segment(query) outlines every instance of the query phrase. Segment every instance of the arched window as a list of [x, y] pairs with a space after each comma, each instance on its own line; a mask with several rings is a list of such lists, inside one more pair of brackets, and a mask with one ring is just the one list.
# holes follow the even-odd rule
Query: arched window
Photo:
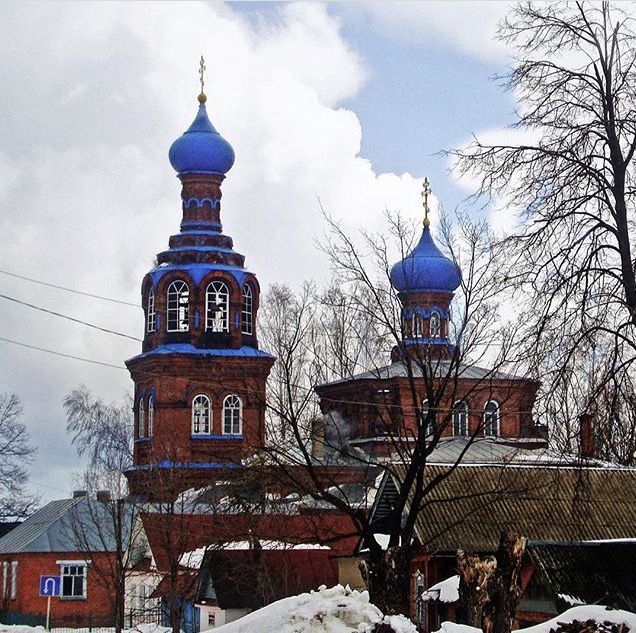
[[465, 400], [461, 400], [456, 402], [455, 402], [452, 413], [453, 433], [454, 436], [468, 436], [468, 406]]
[[441, 326], [441, 318], [439, 312], [435, 311], [431, 311], [429, 322], [429, 327], [430, 337], [432, 338], [440, 336]]
[[237, 395], [227, 395], [223, 402], [223, 434], [238, 435], [242, 434], [242, 401]]
[[156, 327], [155, 297], [153, 289], [150, 289], [148, 296], [147, 305], [147, 325], [146, 329], [148, 333], [155, 331]]
[[139, 399], [138, 408], [138, 437], [141, 438], [145, 437], [145, 411], [144, 406], [143, 397]]
[[227, 286], [224, 282], [216, 280], [210, 283], [207, 288], [206, 293], [206, 324], [205, 329], [215, 332], [229, 332], [229, 291]]
[[184, 332], [189, 330], [189, 289], [187, 284], [181, 280], [176, 280], [169, 285], [167, 296], [167, 330], [171, 332], [178, 331]]
[[429, 418], [430, 408], [428, 399], [425, 399], [422, 404], [422, 414], [423, 420], [426, 425], [425, 434], [426, 436], [430, 436], [434, 435], [435, 431], [434, 415], [430, 415], [430, 420]]
[[200, 394], [195, 397], [192, 402], [192, 435], [208, 435], [211, 431], [211, 405], [209, 397], [203, 394]]
[[154, 399], [152, 395], [150, 395], [148, 401], [148, 408], [147, 431], [147, 436], [152, 438], [154, 427]]
[[412, 337], [418, 338], [423, 336], [423, 325], [421, 316], [416, 312], [412, 317]]
[[484, 410], [483, 422], [484, 436], [489, 437], [495, 437], [499, 435], [499, 406], [497, 402], [493, 400], [489, 400], [486, 404]]
[[248, 284], [244, 284], [242, 291], [242, 300], [241, 323], [241, 330], [243, 334], [249, 335], [253, 335], [253, 292], [251, 286]]

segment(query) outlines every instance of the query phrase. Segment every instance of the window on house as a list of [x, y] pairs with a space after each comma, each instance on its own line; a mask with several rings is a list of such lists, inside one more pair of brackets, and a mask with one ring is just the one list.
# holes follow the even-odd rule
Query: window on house
[[435, 431], [434, 417], [432, 414], [429, 418], [430, 408], [428, 399], [425, 399], [422, 404], [422, 414], [423, 420], [426, 425], [425, 434], [427, 436], [432, 436]]
[[145, 412], [143, 398], [142, 396], [139, 401], [138, 410], [138, 437], [142, 439], [145, 435]]
[[70, 562], [61, 564], [61, 597], [66, 598], [86, 598], [86, 564], [83, 562], [72, 563]]
[[154, 429], [154, 397], [150, 394], [148, 401], [148, 408], [147, 431], [147, 436], [152, 438]]
[[167, 296], [167, 330], [171, 332], [176, 331], [189, 331], [189, 289], [187, 284], [181, 280], [176, 280], [169, 285]]
[[253, 292], [251, 286], [248, 284], [244, 284], [242, 292], [242, 301], [241, 324], [241, 330], [243, 334], [252, 335], [253, 333]]
[[452, 413], [453, 431], [454, 436], [468, 436], [468, 406], [465, 400], [460, 400], [455, 403]]
[[206, 292], [206, 330], [210, 330], [214, 332], [229, 332], [229, 291], [227, 285], [221, 281], [213, 281], [208, 286]]
[[193, 399], [192, 406], [192, 435], [203, 435], [210, 434], [211, 430], [211, 405], [210, 400], [207, 395], [200, 394]]
[[237, 395], [228, 395], [223, 402], [223, 434], [240, 435], [242, 432], [242, 401]]
[[146, 327], [148, 333], [155, 331], [156, 327], [155, 297], [153, 288], [148, 293], [147, 308], [147, 329]]
[[499, 406], [497, 402], [493, 400], [489, 400], [486, 404], [484, 410], [484, 417], [483, 422], [484, 432], [484, 436], [489, 437], [495, 437], [499, 435]]
[[435, 311], [432, 311], [430, 317], [429, 321], [429, 325], [430, 337], [432, 338], [440, 336], [441, 326], [441, 318], [439, 312]]

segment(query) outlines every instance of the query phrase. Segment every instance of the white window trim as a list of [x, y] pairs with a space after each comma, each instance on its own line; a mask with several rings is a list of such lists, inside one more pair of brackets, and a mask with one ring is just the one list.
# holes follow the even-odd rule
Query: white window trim
[[[483, 421], [483, 429], [484, 437], [499, 437], [501, 432], [500, 427], [501, 414], [501, 410], [499, 402], [493, 399], [489, 399], [484, 406]], [[489, 434], [486, 433], [487, 427], [487, 422], [486, 417], [491, 413], [487, 411], [487, 407], [491, 402], [496, 405], [496, 409], [494, 413], [496, 421], [495, 430], [494, 434], [489, 433]]]
[[[429, 334], [430, 338], [441, 337], [441, 314], [436, 310], [432, 310], [429, 319]], [[436, 332], [433, 332], [433, 324], [434, 316], [436, 319]]]
[[253, 304], [254, 293], [250, 284], [244, 283], [242, 291], [241, 318], [241, 330], [242, 334], [251, 335], [253, 334]]
[[9, 561], [3, 561], [3, 569], [2, 592], [2, 598], [7, 600], [8, 596], [8, 581], [9, 565]]
[[148, 295], [147, 306], [147, 326], [146, 330], [148, 333], [155, 332], [156, 328], [156, 319], [155, 300], [155, 296], [154, 291], [155, 290], [151, 289]]
[[[191, 406], [191, 436], [204, 436], [212, 434], [213, 424], [213, 416], [212, 403], [210, 397], [205, 394], [201, 393], [194, 396]], [[208, 417], [208, 429], [203, 431], [195, 431], [194, 425], [195, 421], [195, 400], [198, 398], [203, 398], [207, 401]]]
[[[469, 409], [468, 404], [466, 400], [460, 399], [455, 402], [453, 406], [452, 413], [452, 428], [454, 437], [469, 437]], [[455, 416], [456, 414], [465, 415], [464, 429], [465, 433], [456, 433]]]
[[148, 397], [148, 413], [147, 418], [146, 437], [152, 437], [154, 432], [154, 398], [152, 394]]
[[[222, 414], [222, 435], [242, 435], [243, 429], [242, 427], [243, 423], [243, 401], [237, 394], [229, 394], [223, 399]], [[226, 411], [231, 411], [238, 411], [238, 432], [234, 432], [232, 427], [229, 433], [226, 429]], [[229, 407], [226, 403], [231, 398], [236, 398], [238, 401], [238, 406]]]
[[[205, 323], [205, 330], [217, 333], [229, 332], [230, 289], [225, 281], [217, 279], [211, 281], [206, 288]], [[212, 318], [210, 318], [210, 297], [212, 293], [217, 297], [220, 295], [224, 297], [222, 304], [215, 299], [215, 305], [221, 309], [212, 313]], [[221, 312], [222, 320], [219, 321], [213, 317]], [[216, 285], [220, 289], [211, 289]]]
[[17, 579], [18, 561], [11, 561], [11, 580], [10, 595], [10, 599], [15, 600], [17, 596]]
[[[189, 302], [190, 296], [190, 289], [188, 283], [181, 279], [175, 279], [168, 287], [166, 295], [166, 330], [169, 332], [185, 332], [189, 331], [190, 308]], [[182, 301], [183, 294], [186, 297], [185, 310], [187, 318], [182, 321], [181, 317]], [[171, 312], [176, 312], [176, 327], [170, 327], [170, 320]], [[171, 294], [176, 295], [175, 299], [176, 305], [171, 307]], [[180, 284], [180, 290], [175, 289], [177, 284]]]
[[[88, 568], [90, 564], [90, 560], [57, 560], [56, 562], [60, 567], [60, 600], [87, 600]], [[63, 595], [63, 581], [65, 576], [63, 573], [63, 566], [80, 566], [84, 567], [83, 577], [84, 581], [82, 586], [83, 590], [83, 594], [80, 596], [71, 596]]]

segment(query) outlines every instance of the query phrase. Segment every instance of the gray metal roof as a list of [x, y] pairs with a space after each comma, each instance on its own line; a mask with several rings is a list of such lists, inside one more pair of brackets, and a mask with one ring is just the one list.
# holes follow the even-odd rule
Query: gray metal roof
[[0, 539], [0, 554], [7, 554], [29, 552], [34, 553], [92, 551], [114, 551], [115, 545], [112, 530], [109, 530], [108, 504], [103, 504], [86, 496], [52, 501], [36, 512], [24, 522]]
[[[524, 378], [492, 369], [485, 368], [474, 365], [462, 364], [457, 368], [452, 368], [450, 360], [431, 361], [431, 368], [436, 376], [443, 377], [451, 372], [456, 373], [459, 379], [486, 381], [493, 380], [519, 380]], [[346, 378], [318, 385], [318, 388], [355, 381], [389, 379], [399, 377], [409, 377], [407, 362], [397, 361], [392, 364], [380, 367]], [[419, 377], [423, 374], [417, 362], [411, 362], [410, 369], [415, 377]]]

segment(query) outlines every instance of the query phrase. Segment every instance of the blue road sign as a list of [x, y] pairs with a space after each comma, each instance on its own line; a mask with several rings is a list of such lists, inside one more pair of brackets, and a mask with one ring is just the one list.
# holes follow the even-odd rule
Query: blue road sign
[[46, 597], [53, 596], [60, 596], [61, 576], [40, 576], [40, 596]]

